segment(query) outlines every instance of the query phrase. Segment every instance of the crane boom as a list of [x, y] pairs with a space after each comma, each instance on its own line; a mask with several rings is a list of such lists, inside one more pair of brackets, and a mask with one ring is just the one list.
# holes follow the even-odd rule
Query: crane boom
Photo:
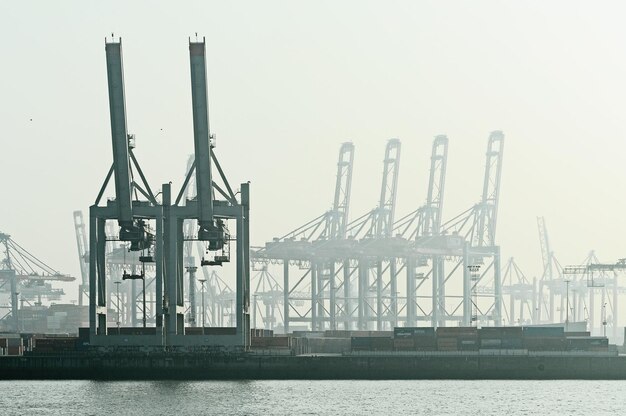
[[73, 215], [75, 230], [78, 253], [81, 276], [81, 281], [83, 286], [87, 287], [89, 283], [89, 279], [87, 261], [87, 239], [82, 211], [74, 211]]
[[416, 237], [430, 236], [439, 235], [441, 231], [441, 223], [447, 161], [448, 145], [448, 138], [444, 135], [437, 135], [433, 141], [431, 159], [429, 182], [427, 200], [426, 205], [421, 208], [422, 212], [418, 226]]
[[392, 237], [396, 201], [398, 176], [400, 159], [401, 143], [399, 139], [390, 139], [386, 146], [381, 192], [380, 197], [375, 232], [375, 237]]
[[488, 141], [482, 197], [476, 211], [475, 224], [476, 228], [474, 234], [473, 245], [477, 247], [490, 246], [495, 246], [495, 238], [500, 188], [504, 139], [504, 134], [500, 131], [495, 131], [490, 134]]
[[133, 222], [130, 165], [125, 100], [122, 54], [122, 44], [120, 38], [119, 42], [109, 42], [105, 43], [108, 84], [111, 129], [113, 152], [113, 166], [115, 181], [116, 202], [118, 211], [117, 216], [120, 227], [133, 227]]
[[211, 166], [210, 130], [209, 125], [206, 71], [205, 43], [203, 38], [202, 42], [189, 42], [191, 78], [195, 161], [198, 215], [198, 221], [200, 229], [198, 238], [205, 239], [214, 229], [213, 211], [213, 188]]
[[330, 231], [329, 235], [330, 239], [344, 239], [346, 236], [346, 229], [348, 221], [351, 188], [354, 152], [354, 145], [350, 142], [346, 142], [341, 145], [337, 167], [337, 174], [333, 208], [330, 224]]

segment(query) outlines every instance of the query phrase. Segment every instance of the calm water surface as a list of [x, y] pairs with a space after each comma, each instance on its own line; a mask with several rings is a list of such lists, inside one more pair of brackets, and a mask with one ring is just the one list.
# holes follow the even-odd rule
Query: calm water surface
[[178, 415], [366, 415], [371, 414], [390, 415], [548, 415], [611, 415], [626, 412], [626, 381], [314, 381], [182, 382], [166, 381], [148, 382], [34, 381], [0, 381], [0, 415]]

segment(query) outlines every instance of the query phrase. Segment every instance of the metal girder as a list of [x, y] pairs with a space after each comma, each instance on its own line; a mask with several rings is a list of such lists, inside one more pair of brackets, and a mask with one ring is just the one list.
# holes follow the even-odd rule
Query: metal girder
[[110, 116], [113, 151], [113, 163], [118, 222], [121, 227], [129, 227], [133, 225], [130, 161], [126, 114], [121, 39], [117, 42], [107, 42], [105, 45], [108, 83]]
[[397, 195], [397, 186], [399, 171], [401, 144], [398, 139], [390, 139], [386, 145], [383, 174], [380, 197], [376, 218], [374, 235], [377, 237], [392, 237]]
[[210, 130], [208, 112], [208, 103], [206, 73], [205, 41], [200, 42], [189, 42], [192, 95], [193, 122], [194, 140], [195, 166], [197, 190], [196, 199], [197, 197], [198, 221], [201, 229], [209, 230], [214, 226], [212, 184]]
[[327, 230], [324, 236], [329, 239], [342, 239], [346, 238], [346, 229], [348, 222], [349, 209], [351, 189], [354, 152], [354, 145], [350, 142], [346, 142], [341, 145], [337, 167], [337, 175], [332, 213], [330, 213], [327, 223]]
[[504, 134], [500, 131], [493, 131], [489, 137], [486, 158], [482, 197], [481, 202], [476, 206], [475, 215], [474, 232], [471, 240], [473, 246], [494, 246], [496, 229], [499, 200], [502, 165], [502, 161], [504, 141]]
[[433, 142], [431, 158], [430, 172], [427, 199], [426, 203], [422, 208], [423, 214], [417, 227], [416, 238], [439, 235], [441, 231], [441, 222], [443, 206], [448, 147], [448, 138], [444, 135], [438, 135]]

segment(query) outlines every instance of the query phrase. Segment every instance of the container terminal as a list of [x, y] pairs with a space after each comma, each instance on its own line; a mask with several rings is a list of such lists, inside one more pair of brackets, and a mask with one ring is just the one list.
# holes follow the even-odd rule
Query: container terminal
[[[188, 160], [183, 185], [176, 191], [171, 182], [152, 187], [140, 165], [134, 134], [128, 134], [121, 39], [110, 38], [105, 45], [113, 161], [84, 222], [82, 210], [73, 213], [80, 268], [78, 305], [43, 305], [42, 299], [59, 300], [63, 294], [53, 283], [76, 280], [51, 268], [5, 234], [0, 233], [4, 256], [0, 269], [0, 295], [8, 295], [8, 312], [0, 317], [0, 379], [35, 378], [99, 378], [110, 379], [193, 378], [217, 379], [300, 378], [626, 378], [626, 357], [619, 355], [618, 295], [623, 292], [617, 278], [626, 271], [626, 260], [602, 264], [592, 251], [583, 264], [561, 267], [550, 245], [544, 218], [537, 218], [543, 269], [541, 278], [528, 279], [512, 258], [502, 263], [496, 232], [505, 134], [494, 130], [488, 138], [481, 200], [449, 220], [442, 220], [449, 137], [440, 134], [433, 139], [426, 203], [400, 218], [395, 215], [401, 144], [396, 137], [386, 142], [380, 198], [375, 207], [350, 221], [350, 199], [355, 146], [348, 141], [340, 146], [332, 208], [298, 228], [258, 247], [250, 244], [250, 182], [241, 183], [237, 190], [231, 185], [215, 151], [215, 136], [209, 128], [205, 40], [189, 40], [194, 153]], [[234, 286], [221, 274], [227, 265], [234, 273]]]

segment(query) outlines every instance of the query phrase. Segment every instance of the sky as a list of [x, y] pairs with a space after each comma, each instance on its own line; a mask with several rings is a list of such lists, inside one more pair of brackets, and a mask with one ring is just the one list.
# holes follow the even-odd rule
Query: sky
[[188, 1], [177, 7], [165, 1], [110, 2], [57, 1], [0, 1], [0, 176], [0, 229], [60, 272], [80, 276], [71, 212], [81, 209], [87, 216], [112, 161], [104, 46], [105, 36], [122, 36], [128, 128], [137, 138], [136, 154], [153, 189], [172, 180], [175, 190], [182, 184], [187, 158], [193, 148], [188, 37], [206, 37], [211, 129], [217, 138], [216, 153], [232, 184], [251, 181], [252, 245], [261, 245], [321, 214], [331, 206], [339, 145], [346, 140], [356, 144], [351, 211], [353, 219], [375, 207], [379, 195], [385, 142], [398, 137], [402, 144], [396, 219], [417, 208], [426, 198], [430, 151], [434, 135], [445, 134], [450, 138], [444, 218], [452, 218], [480, 199], [487, 137], [492, 130], [502, 130], [506, 136], [497, 235], [504, 260], [513, 256], [529, 279], [542, 273], [536, 216], [545, 216], [552, 248], [562, 264], [580, 264], [592, 248], [603, 262], [612, 262], [626, 256], [624, 249], [626, 194], [622, 191], [626, 179], [625, 156], [626, 72], [626, 4], [618, 1], [325, 1]]

